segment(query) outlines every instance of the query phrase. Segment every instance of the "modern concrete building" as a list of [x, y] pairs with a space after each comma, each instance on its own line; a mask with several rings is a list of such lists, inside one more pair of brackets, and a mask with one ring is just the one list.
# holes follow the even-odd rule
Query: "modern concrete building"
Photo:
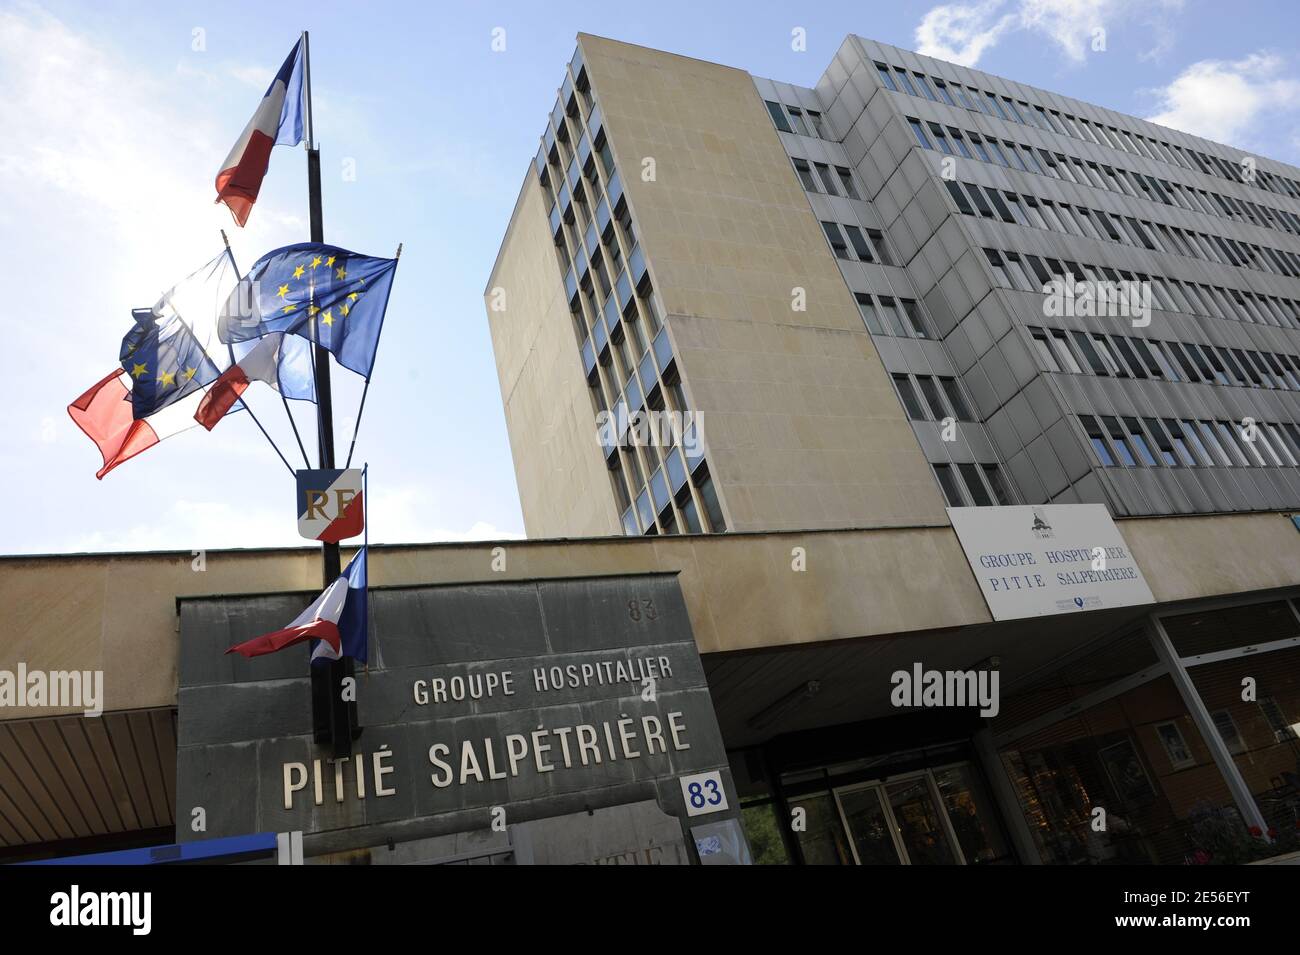
[[[943, 524], [943, 506], [1098, 502], [1118, 516], [1270, 510], [1300, 505], [1300, 170], [1049, 92], [849, 35], [815, 89], [752, 77], [739, 70], [583, 35], [567, 70], [488, 287], [502, 295], [489, 312], [526, 523], [533, 536]], [[592, 439], [594, 414], [627, 409], [691, 413], [703, 436], [686, 434], [692, 449], [600, 446]], [[1113, 315], [1091, 314], [1107, 282], [1132, 294]], [[1042, 288], [1055, 279], [1076, 282], [1078, 294], [1047, 301]]]
[[[529, 536], [859, 530], [881, 542], [885, 565], [863, 565], [862, 579], [880, 575], [907, 545], [884, 529], [948, 528], [950, 507], [1100, 504], [1115, 518], [1145, 516], [1177, 533], [1184, 515], [1207, 515], [1217, 551], [1255, 551], [1281, 569], [1296, 551], [1287, 515], [1300, 499], [1300, 170], [1073, 99], [849, 35], [814, 89], [750, 76], [741, 70], [580, 34], [487, 287], [488, 313]], [[1285, 652], [1256, 659], [1275, 685], [1295, 683], [1293, 616], [1273, 632], [1255, 610], [1220, 609], [1226, 629], [1204, 645], [1156, 623], [1164, 608], [1131, 633], [1096, 631], [1061, 659], [1092, 652], [1114, 682], [1076, 661], [1043, 678], [1064, 693], [1081, 664], [1098, 709], [1067, 730], [1065, 717], [1081, 705], [1029, 693], [1002, 739], [1091, 739], [1092, 754], [1069, 769], [1068, 746], [1002, 756], [1040, 841], [1034, 859], [1177, 858], [1176, 842], [1080, 847], [1043, 830], [1081, 825], [1086, 798], [1068, 808], [1046, 790], [1087, 776], [1133, 819], [1149, 787], [1114, 782], [1205, 765], [1183, 756], [1127, 758], [1156, 737], [1183, 753], [1167, 717], [1175, 686], [1152, 686], [1150, 664], [1177, 669], [1241, 656], [1255, 640]], [[1227, 768], [1241, 749], [1226, 687], [1177, 677], [1178, 691], [1234, 793], [1251, 787]], [[1244, 817], [1290, 798], [1282, 827], [1295, 830], [1295, 730], [1277, 730], [1290, 749], [1269, 773], [1269, 798], [1235, 806]], [[826, 844], [796, 851], [863, 860], [853, 809], [833, 785]], [[1208, 828], [1213, 803], [1184, 772], [1156, 816]], [[683, 415], [684, 429], [663, 441], [636, 426], [662, 412]], [[1233, 512], [1288, 530], [1269, 550]], [[935, 599], [948, 580], [927, 573], [927, 594], [899, 590], [888, 603]], [[1201, 577], [1191, 591], [1255, 604], [1253, 599]], [[1174, 557], [1193, 575], [1203, 555], [1179, 548]], [[1130, 699], [1130, 712], [1101, 714], [1104, 699]], [[737, 679], [714, 691], [744, 697], [752, 687]], [[800, 613], [826, 614], [815, 598]]]

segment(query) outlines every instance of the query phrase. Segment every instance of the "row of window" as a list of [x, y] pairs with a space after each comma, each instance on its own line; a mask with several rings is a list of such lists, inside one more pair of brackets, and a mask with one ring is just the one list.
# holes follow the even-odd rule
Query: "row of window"
[[897, 392], [910, 420], [933, 421], [941, 422], [950, 417], [958, 421], [971, 422], [975, 421], [955, 378], [948, 376], [910, 375], [901, 373], [893, 373], [891, 377]]
[[949, 507], [1008, 505], [1013, 504], [1014, 500], [1000, 468], [994, 464], [978, 464], [964, 463], [953, 465], [944, 463], [931, 465]]
[[1100, 463], [1107, 467], [1203, 467], [1300, 466], [1300, 428], [1293, 424], [1254, 423], [1248, 426], [1239, 426], [1225, 420], [1158, 418], [1154, 417], [1078, 415], [1079, 420]]
[[[792, 157], [792, 161], [798, 176], [805, 190], [811, 192], [857, 199], [861, 197], [855, 186], [851, 172], [847, 167], [835, 166], [833, 176], [830, 165], [814, 161], [811, 165], [806, 159]], [[812, 175], [815, 169], [817, 178]]]
[[1226, 288], [1161, 276], [1156, 277], [1123, 269], [1092, 265], [1023, 253], [985, 248], [984, 252], [1001, 285], [1022, 291], [1041, 293], [1049, 283], [1071, 276], [1078, 282], [1088, 282], [1093, 289], [1104, 283], [1141, 282], [1150, 287], [1153, 306], [1166, 311], [1296, 329], [1300, 329], [1300, 301], [1248, 291]]
[[859, 310], [868, 330], [874, 334], [908, 338], [937, 339], [932, 326], [919, 303], [914, 299], [878, 295], [874, 298], [866, 293], [854, 293]]
[[1154, 379], [1300, 391], [1300, 359], [1292, 355], [1175, 341], [1028, 326], [1040, 361], [1048, 371], [1083, 374], [1087, 368], [1094, 375], [1123, 378]]
[[943, 180], [961, 213], [1069, 234], [1074, 236], [1118, 243], [1291, 277], [1300, 277], [1300, 257], [1292, 253], [1123, 215], [954, 180]]
[[769, 100], [764, 100], [776, 128], [782, 131], [830, 141], [837, 141], [831, 133], [821, 113], [814, 110], [788, 106]]
[[[591, 96], [579, 50], [570, 66], [574, 79], [567, 75], [536, 160], [537, 173], [550, 203], [548, 213], [594, 410], [611, 411], [616, 421], [625, 421], [643, 409], [687, 415], [686, 403], [667, 336], [597, 103]], [[726, 528], [714, 486], [702, 454], [688, 455], [679, 447], [639, 447], [633, 440], [605, 448], [613, 492], [626, 534], [723, 532]], [[585, 130], [579, 107], [585, 105]]]
[[1257, 226], [1300, 236], [1300, 216], [1141, 173], [1036, 147], [971, 131], [906, 117], [915, 138], [922, 147], [1073, 183], [1096, 188], [1216, 217], [1249, 222]]
[[[896, 266], [898, 262], [889, 249], [880, 230], [859, 227], [855, 225], [836, 223], [822, 220], [821, 224], [827, 239], [836, 257], [848, 261], [859, 261], [890, 266]], [[851, 242], [854, 255], [850, 255], [849, 248]]]
[[1215, 176], [1232, 182], [1250, 184], [1274, 193], [1300, 199], [1300, 182], [1256, 168], [1250, 177], [1245, 176], [1243, 166], [1216, 156], [1061, 112], [960, 84], [876, 62], [875, 66], [883, 84], [890, 90], [927, 98], [934, 102], [987, 114], [992, 117], [1145, 157], [1152, 160]]

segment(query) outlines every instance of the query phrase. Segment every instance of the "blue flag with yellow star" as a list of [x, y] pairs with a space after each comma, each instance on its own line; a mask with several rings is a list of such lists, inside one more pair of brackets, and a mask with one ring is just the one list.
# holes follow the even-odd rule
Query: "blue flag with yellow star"
[[[273, 332], [285, 332], [326, 347], [341, 365], [366, 378], [370, 377], [397, 260], [366, 256], [321, 243], [301, 243], [276, 250], [260, 258], [231, 294], [218, 319], [218, 337], [227, 344], [251, 341]], [[282, 366], [282, 380], [288, 376]]]
[[215, 333], [215, 319], [222, 302], [228, 298], [234, 277], [233, 265], [226, 251], [161, 295], [155, 306], [132, 310], [133, 325], [122, 341], [119, 357], [123, 370], [132, 377], [130, 396], [134, 420], [145, 418], [211, 384], [229, 364], [229, 349], [220, 344]]

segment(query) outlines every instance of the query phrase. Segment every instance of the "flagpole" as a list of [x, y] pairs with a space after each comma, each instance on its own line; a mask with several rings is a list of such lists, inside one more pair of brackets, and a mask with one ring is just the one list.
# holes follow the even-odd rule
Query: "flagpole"
[[[350, 756], [356, 705], [342, 700], [342, 680], [353, 675], [351, 659], [340, 659], [323, 666], [312, 667], [313, 722], [315, 739], [319, 742], [332, 742], [335, 759]], [[319, 148], [315, 140], [311, 82], [309, 32], [303, 31], [304, 82], [310, 235], [311, 243], [323, 243], [322, 191]], [[335, 466], [334, 433], [332, 415], [332, 395], [328, 352], [314, 334], [313, 339], [314, 372], [318, 414], [318, 468], [332, 470]], [[325, 542], [322, 548], [324, 586], [328, 588], [341, 574], [340, 544]]]
[[[249, 413], [254, 422], [293, 476], [295, 471], [258, 419], [245, 399], [241, 396], [238, 401]], [[223, 241], [227, 258], [235, 275], [237, 282], [242, 282], [242, 276], [233, 255], [226, 232], [223, 228], [220, 232]], [[232, 365], [235, 364], [233, 348], [233, 343], [227, 343], [228, 354]], [[302, 443], [299, 437], [298, 442], [302, 451]], [[304, 462], [307, 454], [303, 450]], [[286, 401], [286, 413], [288, 410]], [[295, 427], [295, 437], [297, 432]]]

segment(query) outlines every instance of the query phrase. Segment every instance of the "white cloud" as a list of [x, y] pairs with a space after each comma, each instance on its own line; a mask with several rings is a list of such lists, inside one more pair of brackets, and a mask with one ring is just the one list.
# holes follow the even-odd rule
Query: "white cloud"
[[1003, 32], [1015, 25], [1016, 19], [1013, 15], [997, 16], [998, 10], [1004, 6], [1003, 0], [990, 0], [984, 3], [972, 5], [947, 4], [929, 10], [914, 31], [918, 52], [964, 66], [973, 66], [987, 48], [997, 42]]
[[1183, 0], [1159, 0], [1155, 4], [1133, 0], [987, 0], [981, 3], [958, 3], [941, 5], [927, 12], [914, 32], [918, 52], [967, 66], [974, 66], [984, 53], [1009, 33], [1017, 31], [1037, 34], [1049, 41], [1072, 62], [1081, 63], [1086, 59], [1098, 30], [1107, 31], [1117, 22], [1134, 19], [1153, 32], [1155, 41], [1151, 50], [1142, 55], [1148, 58], [1160, 55], [1172, 44], [1172, 35], [1162, 19], [1164, 14], [1181, 8]]
[[1239, 142], [1248, 136], [1257, 120], [1264, 114], [1295, 109], [1300, 95], [1300, 79], [1284, 75], [1285, 63], [1280, 56], [1260, 51], [1235, 61], [1207, 60], [1195, 63], [1183, 70], [1170, 84], [1156, 91], [1161, 111], [1147, 118], [1153, 122], [1220, 142]]

